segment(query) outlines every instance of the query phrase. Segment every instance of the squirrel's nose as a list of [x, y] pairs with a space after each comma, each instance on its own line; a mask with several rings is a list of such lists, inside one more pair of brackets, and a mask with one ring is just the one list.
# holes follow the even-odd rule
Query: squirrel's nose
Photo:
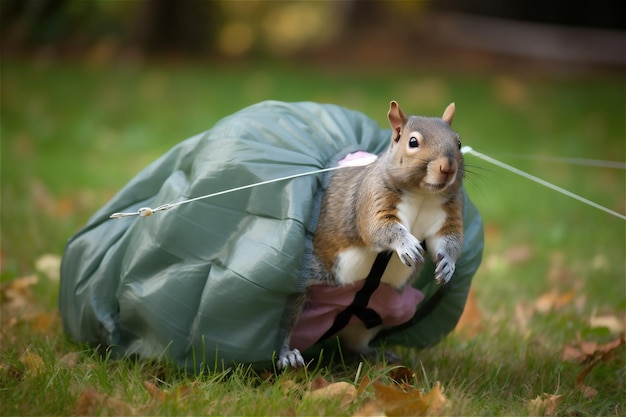
[[457, 169], [457, 161], [453, 158], [448, 157], [446, 158], [442, 158], [439, 165], [439, 169], [442, 174], [444, 174], [451, 175], [456, 173]]

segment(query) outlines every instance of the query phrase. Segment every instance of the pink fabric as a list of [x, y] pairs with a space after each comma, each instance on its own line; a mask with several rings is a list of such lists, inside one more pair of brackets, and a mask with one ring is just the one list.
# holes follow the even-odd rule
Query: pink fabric
[[[307, 303], [292, 334], [291, 347], [305, 350], [313, 345], [332, 325], [337, 315], [353, 302], [354, 296], [363, 286], [366, 281], [362, 280], [353, 284], [344, 286], [316, 285], [310, 286], [307, 290]], [[368, 306], [380, 315], [384, 326], [396, 326], [406, 322], [412, 318], [419, 304], [424, 297], [422, 292], [410, 286], [400, 292], [387, 284], [381, 283], [370, 299]], [[359, 319], [353, 316], [349, 324], [360, 323]]]
[[373, 162], [377, 159], [377, 155], [363, 151], [356, 151], [358, 152], [351, 153], [345, 156], [342, 160], [338, 161], [338, 166], [362, 166], [367, 165]]

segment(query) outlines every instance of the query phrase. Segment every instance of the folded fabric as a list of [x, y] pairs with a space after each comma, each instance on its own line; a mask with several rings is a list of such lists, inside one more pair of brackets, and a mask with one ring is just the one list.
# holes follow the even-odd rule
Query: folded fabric
[[[295, 328], [291, 340], [292, 347], [305, 350], [314, 345], [332, 325], [337, 315], [352, 303], [355, 293], [364, 286], [365, 280], [348, 285], [340, 286], [333, 286], [324, 284], [312, 285], [307, 290], [307, 303]], [[406, 322], [413, 317], [418, 306], [424, 297], [421, 291], [409, 286], [400, 291], [387, 284], [381, 283], [379, 287], [374, 291], [367, 306], [378, 314], [382, 320], [382, 325], [386, 327], [397, 326]], [[360, 324], [360, 319], [353, 315], [348, 325]]]
[[[138, 355], [145, 358], [169, 358], [183, 367], [193, 368], [230, 366], [233, 362], [267, 366], [280, 345], [283, 317], [295, 295], [306, 290], [306, 272], [312, 249], [311, 241], [328, 176], [319, 174], [259, 186], [184, 205], [146, 217], [111, 219], [110, 215], [117, 212], [133, 212], [142, 207], [154, 207], [258, 182], [331, 167], [347, 154], [358, 151], [380, 154], [389, 145], [390, 131], [361, 113], [329, 104], [264, 102], [248, 107], [218, 122], [212, 129], [181, 142], [133, 178], [68, 241], [62, 260], [59, 305], [65, 332], [75, 340], [108, 349], [114, 355]], [[380, 340], [418, 347], [432, 346], [453, 329], [462, 311], [473, 276], [480, 263], [483, 245], [482, 222], [479, 214], [465, 194], [465, 243], [453, 278], [443, 291], [434, 283], [432, 262], [426, 264], [421, 274], [415, 277], [413, 286], [425, 296], [421, 304], [413, 294], [417, 312], [403, 325], [389, 327], [379, 335]]]

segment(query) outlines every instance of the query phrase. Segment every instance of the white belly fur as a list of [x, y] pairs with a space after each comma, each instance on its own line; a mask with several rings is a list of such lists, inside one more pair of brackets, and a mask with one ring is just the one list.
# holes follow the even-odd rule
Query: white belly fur
[[[427, 196], [405, 193], [397, 207], [398, 211], [398, 216], [404, 226], [422, 243], [425, 239], [429, 248], [433, 249], [438, 245], [431, 239], [444, 223], [446, 215], [442, 208], [439, 199], [435, 196]], [[346, 248], [338, 255], [335, 267], [335, 277], [341, 284], [349, 284], [366, 278], [378, 253], [368, 247], [355, 247]], [[380, 281], [398, 288], [402, 287], [411, 276], [414, 271], [402, 263], [398, 256], [394, 253]]]

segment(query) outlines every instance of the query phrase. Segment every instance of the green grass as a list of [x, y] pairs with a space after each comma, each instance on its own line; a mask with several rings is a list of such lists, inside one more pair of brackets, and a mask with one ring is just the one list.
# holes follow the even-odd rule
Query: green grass
[[[439, 116], [449, 101], [457, 102], [455, 126], [464, 143], [624, 214], [625, 171], [560, 164], [519, 158], [514, 155], [564, 156], [624, 161], [625, 106], [623, 77], [542, 77], [505, 74], [415, 73], [407, 69], [387, 72], [361, 72], [262, 65], [232, 68], [180, 65], [114, 66], [100, 69], [74, 64], [49, 64], [2, 61], [2, 103], [0, 123], [2, 161], [1, 278], [4, 283], [35, 272], [34, 261], [46, 253], [61, 255], [67, 239], [139, 170], [181, 140], [210, 128], [217, 120], [261, 99], [328, 101], [362, 111], [383, 124], [390, 99], [397, 99], [406, 111]], [[626, 415], [626, 372], [623, 347], [593, 369], [584, 382], [600, 391], [594, 398], [585, 398], [574, 382], [584, 365], [561, 360], [562, 347], [578, 337], [603, 343], [616, 338], [605, 329], [590, 328], [591, 314], [625, 317], [625, 222], [469, 156], [466, 186], [487, 223], [484, 261], [473, 282], [482, 315], [482, 331], [474, 339], [452, 334], [436, 347], [423, 351], [402, 350], [408, 366], [418, 371], [417, 386], [430, 389], [437, 380], [445, 387], [450, 415], [528, 415], [527, 402], [543, 393], [563, 395], [559, 415]], [[26, 318], [9, 327], [5, 315], [0, 342], [0, 415], [70, 414], [76, 411], [78, 397], [89, 387], [127, 405], [137, 414], [184, 415], [220, 414], [241, 415], [349, 415], [363, 405], [363, 397], [344, 410], [334, 401], [313, 401], [302, 394], [307, 383], [319, 376], [336, 381], [354, 381], [357, 365], [338, 362], [305, 373], [280, 375], [270, 381], [245, 367], [198, 376], [184, 375], [166, 364], [109, 360], [65, 340], [58, 325], [37, 332]], [[575, 293], [575, 300], [551, 312], [530, 314], [524, 330], [515, 312], [550, 291]], [[42, 276], [32, 298], [43, 312], [54, 311], [58, 284]], [[191, 395], [154, 402], [143, 381], [156, 382], [166, 393], [192, 386]], [[40, 371], [30, 370], [23, 352], [32, 352], [44, 361]], [[103, 401], [94, 410], [106, 414], [121, 414], [115, 403]], [[367, 364], [361, 374], [373, 377], [390, 369]], [[76, 363], [70, 366], [60, 359], [71, 352], [80, 352]], [[528, 248], [526, 257], [515, 261], [509, 250]]]

